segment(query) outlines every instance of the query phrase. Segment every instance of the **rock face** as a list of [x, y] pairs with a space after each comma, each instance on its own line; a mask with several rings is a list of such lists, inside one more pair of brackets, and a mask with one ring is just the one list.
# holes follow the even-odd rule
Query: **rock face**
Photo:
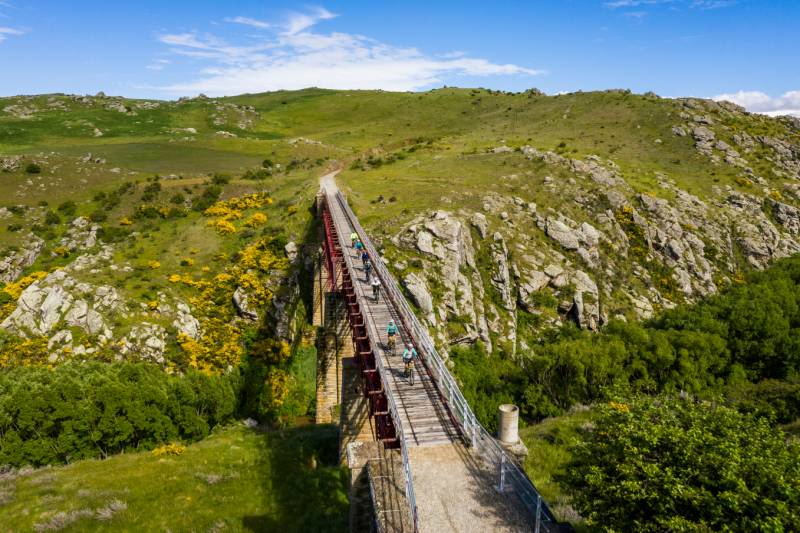
[[97, 287], [78, 282], [63, 270], [58, 270], [39, 281], [34, 282], [21, 293], [15, 309], [0, 325], [3, 329], [26, 336], [31, 335], [35, 336], [48, 335], [61, 323], [84, 330], [89, 335], [101, 337], [107, 341], [111, 338], [112, 334], [101, 313], [118, 310], [120, 299], [113, 287], [103, 286]]
[[[422, 268], [400, 273], [410, 294], [418, 301], [441, 346], [482, 341], [490, 351], [500, 346], [508, 353], [524, 352], [533, 340], [529, 323], [541, 330], [571, 320], [581, 328], [598, 329], [612, 316], [620, 319], [651, 316], [656, 312], [712, 294], [736, 277], [744, 266], [763, 268], [778, 258], [800, 252], [800, 184], [800, 146], [789, 139], [753, 135], [725, 126], [725, 117], [745, 113], [737, 106], [691, 99], [682, 101], [681, 124], [671, 127], [677, 143], [690, 143], [714, 165], [727, 165], [737, 174], [736, 185], [713, 185], [703, 200], [678, 186], [672, 178], [656, 171], [651, 191], [641, 193], [625, 181], [617, 164], [592, 155], [580, 160], [524, 145], [519, 151], [534, 165], [497, 178], [498, 185], [476, 197], [483, 210], [438, 211], [415, 217], [391, 240], [399, 257], [390, 258], [400, 271], [420, 260]], [[755, 172], [754, 158], [771, 162], [773, 177], [762, 177]], [[489, 150], [487, 157], [508, 150]]]
[[411, 296], [412, 303], [418, 307], [426, 317], [429, 323], [433, 326], [436, 322], [433, 314], [433, 301], [425, 283], [420, 277], [413, 273], [409, 273], [403, 280], [403, 285]]
[[65, 233], [58, 245], [66, 248], [71, 251], [80, 250], [87, 250], [93, 247], [97, 244], [97, 233], [100, 229], [99, 225], [90, 223], [92, 222], [86, 217], [79, 217], [74, 219], [70, 227]]
[[23, 270], [33, 264], [41, 252], [44, 245], [44, 241], [32, 234], [29, 234], [24, 245], [21, 249], [8, 255], [0, 261], [0, 282], [5, 283], [9, 283], [15, 281], [21, 274]]
[[197, 341], [201, 337], [200, 322], [192, 315], [191, 310], [188, 305], [180, 301], [176, 306], [177, 310], [177, 316], [172, 325], [181, 333]]
[[242, 287], [237, 287], [233, 294], [233, 303], [241, 317], [253, 321], [258, 321], [259, 316], [256, 310], [251, 306], [247, 292]]
[[126, 337], [120, 342], [120, 357], [133, 358], [149, 361], [162, 365], [165, 361], [163, 353], [166, 347], [166, 330], [159, 325], [146, 322], [134, 326]]

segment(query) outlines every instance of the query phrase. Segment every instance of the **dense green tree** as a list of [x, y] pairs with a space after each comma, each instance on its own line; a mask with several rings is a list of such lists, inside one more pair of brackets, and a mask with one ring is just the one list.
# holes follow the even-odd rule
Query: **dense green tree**
[[212, 377], [192, 370], [183, 376], [169, 376], [158, 367], [142, 363], [67, 363], [52, 369], [33, 367], [14, 368], [0, 373], [0, 464], [19, 466], [53, 464], [106, 455], [128, 450], [149, 449], [161, 443], [176, 440], [192, 441], [204, 438], [214, 426], [230, 420], [236, 412], [241, 385], [238, 372]]
[[735, 410], [678, 398], [639, 399], [631, 404], [612, 402], [601, 407], [594, 428], [586, 431], [584, 440], [573, 448], [573, 457], [562, 479], [572, 490], [574, 504], [588, 522], [606, 531], [797, 531], [800, 526], [800, 447], [796, 444], [787, 445], [784, 434], [772, 428], [766, 420], [742, 414]]

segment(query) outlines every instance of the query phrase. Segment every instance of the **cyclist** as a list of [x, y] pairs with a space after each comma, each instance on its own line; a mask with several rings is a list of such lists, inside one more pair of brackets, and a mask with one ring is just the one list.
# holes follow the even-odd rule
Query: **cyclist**
[[355, 248], [356, 241], [358, 240], [358, 234], [355, 232], [350, 233], [351, 247]]
[[387, 337], [387, 347], [392, 353], [394, 355], [395, 346], [396, 342], [396, 338], [399, 332], [398, 328], [394, 321], [395, 320], [390, 319], [386, 329]]
[[366, 278], [366, 281], [369, 283], [371, 277], [372, 269], [372, 265], [368, 260], [364, 265], [364, 270]]
[[379, 294], [381, 285], [379, 280], [378, 280], [376, 276], [372, 277], [371, 285], [375, 302], [377, 302], [379, 298]]
[[404, 375], [409, 381], [412, 386], [414, 384], [413, 371], [413, 360], [417, 357], [417, 353], [415, 349], [411, 343], [408, 343], [404, 351], [402, 356], [405, 367]]

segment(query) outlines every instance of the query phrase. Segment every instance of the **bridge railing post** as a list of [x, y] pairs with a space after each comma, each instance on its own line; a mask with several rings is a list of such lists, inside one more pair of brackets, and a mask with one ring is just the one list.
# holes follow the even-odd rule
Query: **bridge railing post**
[[540, 533], [540, 523], [542, 499], [540, 494], [537, 499], [536, 513], [535, 520], [535, 526], [534, 533]]
[[498, 492], [503, 493], [505, 489], [505, 455], [501, 455], [500, 459], [499, 468], [499, 475]]

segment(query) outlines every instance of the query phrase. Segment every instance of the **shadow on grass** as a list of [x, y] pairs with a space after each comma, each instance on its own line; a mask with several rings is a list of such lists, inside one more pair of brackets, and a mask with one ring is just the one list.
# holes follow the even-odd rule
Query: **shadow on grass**
[[246, 531], [314, 532], [343, 532], [348, 530], [348, 470], [338, 465], [338, 428], [334, 425], [315, 425], [263, 433], [266, 453], [262, 469], [265, 494], [265, 509], [269, 509], [268, 514], [245, 517], [241, 523]]

